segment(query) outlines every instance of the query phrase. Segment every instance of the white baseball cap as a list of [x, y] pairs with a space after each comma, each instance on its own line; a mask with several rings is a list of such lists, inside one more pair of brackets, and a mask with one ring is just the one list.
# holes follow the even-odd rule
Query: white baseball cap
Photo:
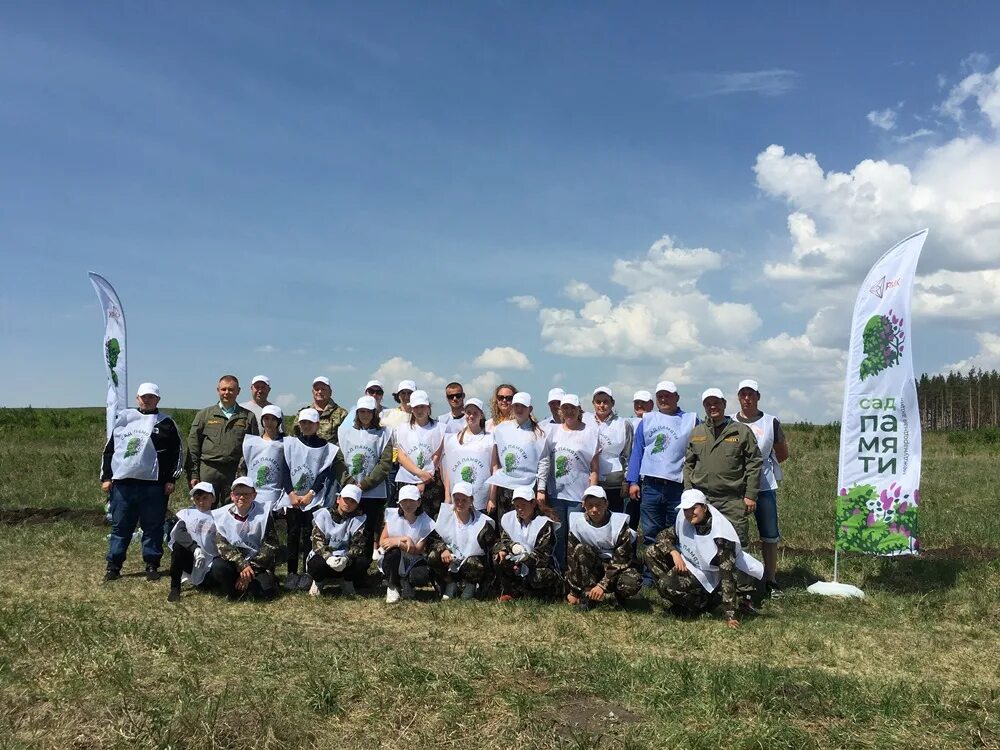
[[327, 386], [332, 388], [330, 379], [324, 376], [316, 376], [312, 382], [312, 385], [315, 385], [317, 383], [321, 383]]
[[465, 400], [464, 408], [468, 408], [470, 406], [476, 406], [479, 410], [485, 414], [484, 403], [478, 398], [473, 397]]
[[576, 407], [580, 407], [580, 400], [577, 394], [571, 394], [567, 393], [562, 396], [561, 401], [561, 405], [566, 405], [568, 404]]
[[535, 501], [535, 493], [533, 487], [529, 486], [522, 486], [514, 489], [512, 495], [512, 499], [516, 500], [517, 499], [528, 501]]
[[464, 481], [459, 481], [452, 487], [451, 494], [454, 495], [459, 494], [471, 498], [474, 496], [474, 488], [472, 484]]
[[703, 491], [696, 489], [687, 489], [681, 495], [679, 507], [682, 511], [688, 509], [698, 504], [708, 505], [708, 501]]
[[193, 497], [196, 492], [204, 492], [214, 496], [215, 494], [213, 485], [206, 481], [200, 481], [195, 486], [190, 489], [189, 496]]
[[137, 390], [137, 396], [152, 395], [160, 397], [160, 391], [157, 384], [150, 382], [145, 382], [140, 384]]
[[562, 388], [557, 387], [549, 390], [548, 395], [547, 402], [557, 401], [561, 401], [562, 397], [565, 392]]
[[652, 395], [648, 391], [644, 390], [639, 390], [634, 393], [632, 401], [640, 401], [647, 402], [653, 400]]
[[408, 380], [401, 380], [398, 385], [396, 391], [393, 395], [397, 394], [401, 391], [408, 390], [412, 392], [417, 390], [415, 381], [406, 379]]
[[596, 396], [601, 393], [605, 394], [614, 401], [614, 395], [612, 389], [608, 386], [602, 386], [595, 388], [592, 394], [592, 398]]
[[582, 497], [589, 497], [587, 496], [598, 497], [607, 500], [607, 496], [606, 492], [604, 488], [598, 485], [594, 485], [587, 488]]
[[234, 488], [238, 486], [245, 486], [250, 488], [255, 489], [253, 484], [249, 477], [245, 476], [241, 476], [236, 478], [232, 483], [231, 487]]
[[339, 495], [344, 498], [352, 500], [359, 503], [363, 493], [360, 487], [355, 484], [348, 484], [341, 488]]
[[259, 382], [262, 382], [270, 386], [270, 379], [265, 375], [255, 375], [251, 381], [251, 386]]
[[298, 414], [297, 421], [308, 421], [318, 423], [320, 420], [320, 416], [318, 410], [310, 407], [301, 410]]
[[745, 379], [740, 382], [737, 391], [737, 393], [744, 388], [749, 388], [753, 390], [759, 394], [759, 390], [758, 381], [751, 379]]
[[519, 404], [527, 407], [531, 407], [531, 397], [530, 393], [521, 391], [514, 395], [512, 400], [512, 404]]
[[261, 414], [262, 418], [265, 415], [270, 415], [276, 418], [280, 421], [283, 419], [283, 413], [280, 407], [276, 405], [270, 404], [270, 405], [263, 407]]
[[377, 387], [385, 391], [385, 386], [380, 380], [374, 379], [367, 382], [365, 388], [366, 392], [369, 388]]
[[416, 501], [420, 501], [420, 494], [416, 486], [411, 484], [405, 484], [399, 490], [398, 497], [398, 501], [409, 500]]
[[418, 406], [429, 406], [430, 404], [429, 397], [425, 390], [414, 390], [410, 398], [410, 408]]
[[670, 381], [661, 381], [656, 384], [655, 392], [665, 391], [676, 394], [678, 393], [678, 389], [674, 382]]
[[709, 388], [704, 391], [701, 398], [702, 402], [711, 397], [715, 397], [720, 399], [725, 400], [724, 395], [721, 389], [712, 387], [714, 388]]
[[356, 409], [362, 409], [375, 410], [377, 406], [375, 398], [371, 396], [363, 396], [356, 401]]

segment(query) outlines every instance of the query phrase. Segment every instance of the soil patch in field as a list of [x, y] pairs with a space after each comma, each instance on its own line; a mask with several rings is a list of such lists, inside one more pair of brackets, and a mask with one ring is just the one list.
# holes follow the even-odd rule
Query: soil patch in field
[[56, 507], [49, 508], [14, 508], [0, 509], [0, 525], [31, 525], [63, 521], [98, 526], [105, 524], [105, 512], [100, 509], [87, 509]]
[[637, 723], [643, 719], [640, 715], [625, 708], [618, 704], [591, 695], [571, 695], [552, 708], [548, 718], [555, 723], [573, 730], [581, 730], [596, 735], [610, 734], [623, 725]]

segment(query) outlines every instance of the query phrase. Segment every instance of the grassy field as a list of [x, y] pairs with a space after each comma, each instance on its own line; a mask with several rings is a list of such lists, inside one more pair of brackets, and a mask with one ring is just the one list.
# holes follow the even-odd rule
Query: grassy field
[[[925, 438], [922, 520], [925, 555], [920, 559], [842, 558], [844, 579], [862, 586], [869, 597], [860, 603], [810, 597], [803, 586], [830, 574], [837, 435], [831, 428], [789, 428], [792, 452], [781, 494], [782, 531], [787, 541], [780, 572], [789, 594], [735, 632], [710, 619], [678, 620], [665, 615], [652, 594], [621, 611], [576, 613], [555, 604], [421, 601], [388, 608], [380, 600], [313, 600], [297, 594], [268, 604], [235, 604], [187, 593], [178, 606], [166, 604], [166, 583], [146, 583], [135, 548], [121, 581], [101, 586], [106, 529], [93, 522], [103, 500], [97, 484], [98, 456], [104, 439], [102, 410], [0, 410], [0, 694], [0, 748], [290, 748], [294, 747], [545, 748], [1000, 747], [1000, 562], [1000, 465], [997, 442], [935, 433]], [[52, 523], [23, 523], [22, 508], [70, 509]], [[192, 413], [176, 414], [184, 432]]]

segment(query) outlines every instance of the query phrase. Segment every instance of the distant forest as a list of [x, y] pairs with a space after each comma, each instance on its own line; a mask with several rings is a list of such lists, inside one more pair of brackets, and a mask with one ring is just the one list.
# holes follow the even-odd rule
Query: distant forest
[[926, 429], [952, 429], [963, 430], [1000, 427], [1000, 374], [995, 370], [987, 372], [973, 368], [966, 376], [952, 371], [947, 376], [922, 374], [917, 382], [917, 387], [921, 424]]

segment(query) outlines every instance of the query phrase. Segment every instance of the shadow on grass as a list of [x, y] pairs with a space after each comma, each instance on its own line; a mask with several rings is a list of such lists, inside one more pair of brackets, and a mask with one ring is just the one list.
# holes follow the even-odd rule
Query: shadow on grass
[[947, 559], [898, 558], [875, 560], [875, 571], [866, 571], [862, 585], [866, 590], [880, 590], [896, 594], [922, 594], [954, 587], [962, 573], [970, 567], [968, 562], [957, 559]]

